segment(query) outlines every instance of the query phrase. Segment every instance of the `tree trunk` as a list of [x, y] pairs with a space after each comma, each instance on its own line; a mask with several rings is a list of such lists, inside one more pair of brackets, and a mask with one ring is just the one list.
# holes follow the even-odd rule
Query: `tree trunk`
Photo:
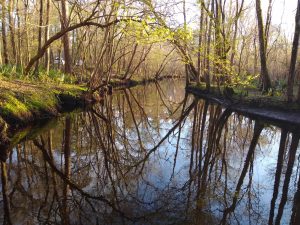
[[[38, 37], [38, 51], [42, 50], [41, 49], [42, 43], [42, 34], [43, 18], [43, 1], [45, 0], [40, 0], [39, 18], [39, 22]], [[36, 63], [35, 72], [33, 73], [37, 76], [38, 76], [39, 66], [39, 60], [37, 60]]]
[[[45, 43], [49, 38], [49, 31], [50, 31], [49, 27], [49, 23], [50, 7], [50, 0], [47, 0], [46, 6], [46, 10], [45, 27]], [[48, 48], [46, 52], [45, 59], [45, 67], [47, 71], [47, 74], [49, 74], [50, 64], [50, 48]]]
[[11, 44], [13, 56], [15, 61], [16, 61], [17, 57], [16, 49], [15, 38], [15, 31], [14, 20], [12, 16], [12, 12], [14, 7], [14, 0], [10, 0], [8, 6], [8, 14], [9, 24], [10, 32]]
[[1, 1], [2, 13], [2, 34], [3, 50], [4, 64], [9, 64], [8, 54], [7, 43], [6, 25], [6, 1], [4, 0]]
[[[186, 30], [187, 26], [186, 11], [186, 2], [187, 1], [183, 0], [183, 10], [184, 26], [184, 31], [186, 34], [187, 28]], [[186, 86], [188, 86], [190, 82], [189, 73], [188, 65], [187, 63], [189, 62], [185, 62], [185, 68], [186, 82]], [[187, 43], [185, 39], [184, 42], [184, 51], [187, 52]]]
[[25, 13], [25, 23], [24, 27], [26, 35], [26, 63], [28, 63], [31, 57], [31, 55], [29, 43], [29, 31], [27, 23], [28, 25], [29, 23], [29, 0], [25, 0], [27, 1], [24, 1]]
[[[238, 29], [238, 18], [240, 17], [243, 10], [244, 2], [244, 0], [242, 0], [240, 5], [238, 0], [237, 2], [236, 0], [236, 9], [234, 27], [234, 32], [232, 42], [232, 51], [230, 59], [231, 68], [234, 64], [234, 60], [237, 49], [236, 48]], [[240, 67], [239, 65], [239, 69], [240, 71]]]
[[290, 223], [290, 225], [299, 225], [300, 223], [300, 178], [298, 178], [298, 181], [297, 190], [294, 196], [294, 199], [292, 213]]
[[134, 57], [135, 57], [138, 46], [137, 42], [134, 46], [132, 54], [130, 58], [129, 63], [126, 70], [125, 74], [121, 77], [122, 80], [127, 78], [130, 72], [131, 66], [132, 66]]
[[198, 53], [197, 57], [198, 57], [197, 65], [198, 73], [197, 82], [200, 83], [201, 79], [201, 54], [202, 48], [201, 50], [202, 44], [203, 25], [204, 13], [204, 9], [202, 5], [201, 6], [201, 10], [200, 14], [201, 12], [199, 23], [199, 37], [198, 42], [199, 40], [198, 47]]
[[17, 40], [18, 38], [17, 47], [17, 65], [22, 65], [22, 60], [21, 43], [22, 43], [21, 40], [22, 39], [21, 34], [21, 29], [20, 16], [19, 11], [20, 13], [19, 4], [19, 0], [17, 0], [16, 3], [16, 9], [17, 25]]
[[[293, 90], [295, 74], [295, 69], [297, 58], [299, 41], [300, 29], [300, 0], [298, 0], [297, 6], [297, 10], [295, 18], [295, 30], [294, 34], [293, 45], [292, 49], [290, 67], [289, 71], [288, 84], [288, 91], [287, 89], [288, 100], [289, 102], [293, 100]], [[298, 92], [297, 102], [300, 103], [300, 86]]]
[[255, 149], [259, 139], [261, 133], [263, 129], [263, 125], [260, 123], [256, 121], [255, 123], [253, 135], [245, 161], [244, 165], [235, 190], [234, 193], [235, 193], [233, 199], [232, 204], [224, 210], [223, 216], [222, 220], [220, 224], [224, 224], [223, 225], [227, 224], [227, 216], [234, 211], [237, 205], [238, 201], [238, 197], [240, 196], [240, 192], [244, 181], [244, 179], [248, 170], [250, 163], [254, 158]]
[[266, 54], [266, 43], [267, 37], [265, 34], [263, 23], [262, 13], [261, 6], [261, 2], [260, 0], [256, 0], [256, 11], [257, 17], [258, 31], [260, 51], [260, 55], [261, 71], [262, 89], [264, 92], [271, 88], [271, 82], [268, 71], [267, 67]]
[[[269, 0], [267, 11], [267, 15], [265, 29], [265, 36], [268, 37], [269, 35], [270, 28], [272, 16], [272, 4], [273, 6], [272, 1], [274, 0]], [[266, 41], [265, 43], [266, 49], [268, 45], [268, 39], [264, 40]]]
[[[289, 72], [288, 80], [287, 99], [289, 102], [293, 101], [293, 90], [295, 74], [295, 69], [297, 57], [299, 40], [300, 28], [300, 0], [298, 0], [296, 16], [295, 17], [295, 30], [294, 34], [292, 50], [291, 54], [291, 58]], [[300, 100], [299, 97], [298, 100]]]
[[10, 206], [10, 202], [8, 190], [8, 183], [7, 170], [6, 163], [4, 162], [0, 162], [1, 166], [1, 180], [2, 186], [1, 184], [2, 192], [2, 197], [4, 212], [4, 221], [6, 221], [7, 222], [3, 224], [6, 224], [10, 225], [12, 224], [11, 219]]
[[288, 156], [289, 154], [287, 166], [285, 174], [285, 178], [283, 184], [282, 191], [282, 195], [280, 203], [278, 209], [278, 213], [275, 221], [275, 225], [280, 225], [285, 205], [287, 201], [289, 188], [290, 180], [293, 172], [293, 168], [296, 157], [297, 148], [299, 143], [300, 134], [298, 133], [294, 133], [292, 136], [292, 140], [289, 151]]
[[[206, 70], [205, 74], [206, 84], [206, 88], [209, 92], [210, 88], [210, 59], [209, 61], [210, 53], [211, 36], [212, 30], [212, 26], [213, 22], [211, 18], [209, 20], [209, 25], [207, 37], [206, 56]], [[211, 7], [211, 13], [214, 14], [214, 0], [212, 0]]]
[[[68, 116], [65, 120], [64, 140], [64, 175], [66, 179], [70, 179], [71, 169], [71, 160], [70, 156], [71, 152], [71, 135], [72, 137], [71, 130], [71, 118]], [[63, 214], [62, 218], [63, 224], [67, 225], [70, 224], [70, 212], [68, 203], [68, 199], [70, 188], [69, 190], [69, 186], [65, 181], [63, 189], [62, 214]]]
[[[65, 67], [64, 72], [69, 74], [72, 73], [71, 60], [70, 50], [69, 41], [69, 37], [68, 33], [65, 33], [65, 34], [63, 37], [64, 56], [65, 62]], [[69, 26], [69, 22], [67, 16], [67, 4], [66, 0], [61, 0], [61, 9], [62, 11], [61, 16], [62, 16], [61, 20], [62, 30], [64, 30]]]
[[281, 132], [281, 136], [278, 154], [277, 161], [276, 171], [275, 176], [274, 185], [273, 194], [270, 207], [269, 220], [268, 224], [271, 225], [273, 224], [273, 222], [275, 207], [276, 200], [278, 196], [279, 191], [280, 181], [281, 176], [284, 162], [284, 157], [287, 139], [288, 133], [288, 131], [284, 129]]

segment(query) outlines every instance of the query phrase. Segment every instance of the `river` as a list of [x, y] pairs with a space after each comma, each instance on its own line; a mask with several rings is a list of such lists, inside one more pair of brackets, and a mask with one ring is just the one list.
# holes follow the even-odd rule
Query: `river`
[[1, 153], [0, 222], [4, 224], [174, 224], [182, 225], [195, 224], [209, 225], [214, 224], [272, 224], [290, 224], [291, 217], [294, 224], [299, 224], [300, 197], [294, 193], [300, 192], [299, 169], [299, 135], [297, 129], [290, 130], [287, 126], [258, 119], [254, 120], [193, 96], [185, 93], [184, 83], [169, 80], [155, 84], [114, 91], [112, 95], [108, 95], [98, 104], [84, 111], [77, 111], [18, 132], [14, 138], [19, 141]]

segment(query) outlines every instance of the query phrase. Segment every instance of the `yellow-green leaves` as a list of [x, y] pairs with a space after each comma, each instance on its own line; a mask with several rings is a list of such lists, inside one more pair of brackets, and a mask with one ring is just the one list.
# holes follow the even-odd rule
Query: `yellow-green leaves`
[[167, 27], [157, 25], [155, 18], [148, 17], [145, 19], [140, 21], [134, 18], [123, 23], [123, 28], [122, 32], [129, 36], [134, 37], [139, 44], [149, 44], [168, 41], [172, 41], [176, 39], [178, 41], [183, 41], [185, 42], [193, 40], [193, 33], [191, 28], [185, 28], [181, 27], [174, 29]]

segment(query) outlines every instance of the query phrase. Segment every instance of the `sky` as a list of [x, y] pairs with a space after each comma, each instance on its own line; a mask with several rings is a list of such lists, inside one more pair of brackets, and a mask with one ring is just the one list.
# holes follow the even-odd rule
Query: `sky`
[[[272, 0], [273, 7], [272, 16], [272, 21], [271, 21], [273, 25], [281, 25], [281, 30], [285, 33], [287, 37], [291, 39], [294, 33], [295, 16], [296, 12], [297, 0]], [[191, 23], [190, 24], [193, 28], [193, 26], [198, 27], [198, 22], [196, 18], [199, 16], [199, 6], [196, 2], [198, 0], [186, 0], [187, 3], [188, 19]], [[249, 6], [251, 7], [250, 15], [253, 19], [255, 15], [255, 0], [245, 0], [245, 6]], [[261, 0], [262, 8], [263, 12], [263, 16], [267, 16], [267, 11], [269, 0]], [[178, 13], [178, 18], [175, 20], [183, 22], [182, 13]], [[182, 7], [180, 3], [175, 11], [181, 12]], [[233, 0], [233, 4], [235, 1]], [[229, 0], [226, 1], [229, 2]], [[236, 1], [242, 1], [238, 0]]]
[[[297, 0], [273, 0], [272, 25], [273, 24], [279, 25], [281, 23], [282, 28], [284, 32], [289, 36], [287, 37], [291, 37], [294, 32], [295, 18], [297, 4]], [[263, 7], [264, 12], [266, 12], [268, 5], [269, 0], [261, 0], [262, 4], [262, 9]]]

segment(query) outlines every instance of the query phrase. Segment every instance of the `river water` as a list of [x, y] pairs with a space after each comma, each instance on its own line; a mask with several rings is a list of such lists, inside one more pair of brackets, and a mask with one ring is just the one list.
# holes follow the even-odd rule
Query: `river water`
[[290, 224], [291, 217], [293, 224], [299, 224], [300, 198], [295, 192], [300, 191], [299, 172], [299, 153], [298, 149], [299, 134], [282, 125], [260, 120], [252, 120], [215, 104], [186, 94], [183, 82], [164, 81], [158, 84], [154, 84], [116, 91], [111, 95], [105, 96], [102, 102], [88, 110], [73, 112], [64, 116], [18, 132], [14, 137], [15, 143], [1, 153], [0, 222], [4, 224], [176, 224], [184, 225], [195, 224]]

